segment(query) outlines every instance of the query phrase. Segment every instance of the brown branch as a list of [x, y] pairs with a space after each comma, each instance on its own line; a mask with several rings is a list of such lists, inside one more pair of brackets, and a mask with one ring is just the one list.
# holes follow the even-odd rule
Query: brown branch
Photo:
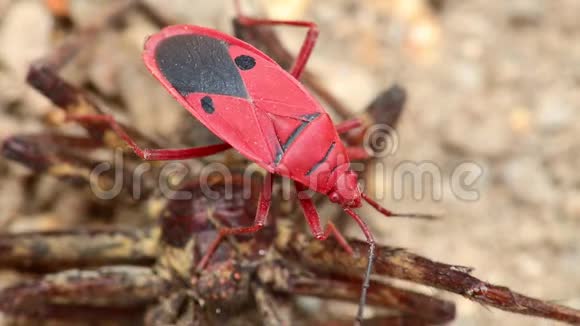
[[[403, 249], [386, 246], [378, 246], [373, 274], [379, 276], [387, 276], [410, 281], [455, 293], [482, 304], [503, 310], [521, 314], [557, 320], [573, 324], [580, 324], [580, 310], [578, 310], [529, 297], [511, 290], [509, 288], [488, 283], [470, 275], [468, 268], [435, 262], [426, 258], [410, 253]], [[351, 239], [349, 242], [357, 254], [356, 258], [345, 253], [334, 241], [318, 241], [310, 240], [301, 234], [294, 233], [283, 237], [284, 241], [279, 241], [277, 245], [280, 251], [287, 257], [297, 260], [315, 270], [322, 272], [346, 276], [359, 280], [367, 263], [367, 243]]]
[[[413, 316], [430, 324], [442, 324], [451, 321], [455, 318], [455, 305], [451, 302], [439, 299], [433, 297], [407, 290], [402, 289], [379, 282], [372, 282], [368, 294], [367, 302], [371, 305], [393, 309], [406, 315]], [[314, 278], [302, 278], [297, 280], [292, 280], [290, 291], [295, 294], [304, 295], [337, 300], [344, 300], [357, 303], [360, 297], [360, 282], [356, 281], [337, 280]]]
[[121, 230], [117, 229], [63, 231], [55, 232], [36, 232], [16, 234], [0, 234], [0, 268], [14, 268], [24, 270], [28, 272], [41, 272], [59, 270], [72, 267], [79, 268], [89, 266], [101, 266], [111, 264], [133, 264], [140, 265], [153, 263], [156, 259], [158, 244], [157, 229]]
[[[114, 4], [103, 16], [96, 19], [93, 23], [65, 39], [52, 53], [36, 61], [30, 66], [27, 77], [27, 83], [49, 99], [52, 103], [63, 110], [65, 114], [54, 114], [50, 117], [58, 124], [66, 121], [66, 115], [80, 115], [103, 114], [105, 111], [81, 89], [71, 84], [59, 76], [58, 72], [67, 64], [84, 48], [94, 42], [96, 38], [102, 30], [121, 17], [139, 1], [136, 0], [124, 0]], [[104, 126], [98, 123], [81, 123], [93, 139], [104, 143]], [[144, 141], [153, 148], [161, 146], [133, 128], [123, 125], [123, 128], [136, 138]]]

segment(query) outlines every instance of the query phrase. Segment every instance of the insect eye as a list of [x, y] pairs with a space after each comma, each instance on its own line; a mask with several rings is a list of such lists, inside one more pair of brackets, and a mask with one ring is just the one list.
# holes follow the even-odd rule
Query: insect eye
[[248, 70], [253, 68], [256, 64], [256, 62], [254, 58], [250, 56], [246, 55], [239, 55], [241, 56], [237, 56], [234, 60], [237, 66], [242, 70]]

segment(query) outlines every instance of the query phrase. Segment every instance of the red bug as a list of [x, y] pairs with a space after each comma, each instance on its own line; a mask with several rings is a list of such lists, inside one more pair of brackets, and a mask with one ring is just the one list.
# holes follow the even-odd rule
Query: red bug
[[176, 25], [168, 27], [147, 39], [143, 56], [146, 66], [180, 104], [225, 142], [205, 147], [177, 149], [141, 149], [111, 116], [78, 116], [70, 118], [77, 121], [98, 120], [108, 124], [120, 137], [124, 139], [137, 155], [146, 160], [173, 160], [207, 156], [233, 147], [269, 172], [265, 179], [254, 224], [248, 227], [222, 229], [197, 267], [203, 268], [224, 237], [232, 234], [255, 233], [265, 225], [271, 201], [272, 185], [272, 173], [293, 179], [299, 195], [299, 201], [313, 235], [322, 241], [332, 234], [349, 253], [354, 252], [330, 222], [324, 231], [312, 200], [303, 190], [310, 189], [326, 195], [356, 221], [365, 235], [369, 246], [369, 256], [357, 319], [361, 319], [374, 257], [375, 240], [367, 225], [352, 209], [362, 206], [363, 199], [385, 216], [401, 216], [383, 208], [359, 189], [356, 172], [350, 170], [349, 153], [360, 156], [361, 148], [346, 148], [338, 134], [360, 126], [359, 120], [351, 120], [335, 126], [326, 111], [302, 85], [299, 80], [317, 39], [318, 31], [313, 22], [255, 19], [243, 16], [236, 0], [239, 23], [247, 25], [286, 25], [308, 27], [308, 32], [293, 67], [287, 72], [268, 56], [252, 46], [234, 37], [212, 29], [188, 25]]

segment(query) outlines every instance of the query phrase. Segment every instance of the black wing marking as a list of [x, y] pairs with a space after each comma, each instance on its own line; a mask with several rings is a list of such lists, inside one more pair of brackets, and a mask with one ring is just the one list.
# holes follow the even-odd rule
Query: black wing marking
[[193, 93], [219, 94], [244, 98], [248, 98], [247, 90], [236, 65], [231, 58], [228, 49], [228, 44], [221, 40], [202, 35], [187, 34], [172, 36], [160, 42], [156, 49], [155, 56], [158, 66], [163, 75], [182, 96]]
[[[279, 164], [282, 159], [284, 154], [288, 149], [295, 141], [298, 137], [310, 123], [320, 115], [320, 113], [314, 113], [299, 117], [295, 120], [303, 121], [292, 132], [284, 142], [283, 137], [279, 134], [276, 135], [279, 143], [279, 147], [276, 152], [274, 164]], [[275, 125], [275, 115], [272, 119], [272, 123]], [[283, 116], [280, 118], [288, 118]], [[273, 129], [276, 131], [276, 128]]]
[[332, 142], [329, 148], [321, 160], [316, 163], [307, 171], [305, 175], [308, 176], [310, 175], [317, 169], [327, 160], [330, 154], [334, 148], [336, 144], [335, 142]]

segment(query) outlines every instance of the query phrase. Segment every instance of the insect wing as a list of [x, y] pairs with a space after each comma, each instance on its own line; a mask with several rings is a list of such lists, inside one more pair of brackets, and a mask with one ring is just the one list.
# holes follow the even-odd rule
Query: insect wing
[[217, 31], [200, 27], [187, 25], [175, 25], [164, 29], [147, 40], [143, 57], [147, 67], [152, 73], [185, 108], [220, 138], [231, 145], [247, 157], [274, 172], [275, 166], [289, 145], [293, 144], [303, 130], [313, 120], [325, 113], [320, 106], [308, 93], [303, 86], [271, 59], [247, 43]]

